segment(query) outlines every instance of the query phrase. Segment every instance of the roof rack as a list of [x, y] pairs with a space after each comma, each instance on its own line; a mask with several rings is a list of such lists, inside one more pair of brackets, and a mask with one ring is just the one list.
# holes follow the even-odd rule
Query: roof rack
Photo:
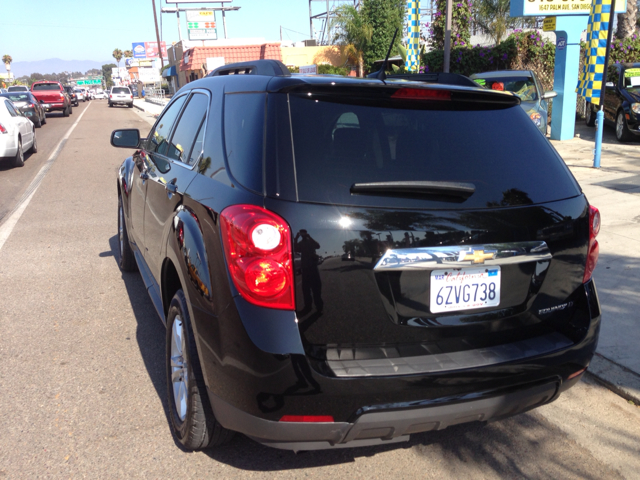
[[286, 66], [279, 60], [264, 59], [262, 60], [258, 60], [245, 62], [241, 62], [225, 65], [214, 70], [207, 75], [207, 77], [229, 75], [253, 75], [276, 76], [291, 76], [290, 72]]
[[392, 74], [387, 76], [388, 79], [402, 79], [421, 82], [445, 84], [472, 87], [478, 87], [479, 85], [469, 78], [461, 74], [438, 72], [433, 73], [409, 74]]

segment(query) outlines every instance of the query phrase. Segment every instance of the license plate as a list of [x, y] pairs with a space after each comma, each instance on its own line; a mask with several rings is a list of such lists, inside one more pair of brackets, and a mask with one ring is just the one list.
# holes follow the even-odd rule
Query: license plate
[[500, 267], [494, 266], [490, 267], [479, 267], [435, 270], [431, 272], [430, 301], [430, 309], [432, 313], [448, 312], [498, 306], [500, 301], [501, 272]]
[[42, 107], [45, 108], [49, 108], [52, 106], [49, 104], [42, 104]]

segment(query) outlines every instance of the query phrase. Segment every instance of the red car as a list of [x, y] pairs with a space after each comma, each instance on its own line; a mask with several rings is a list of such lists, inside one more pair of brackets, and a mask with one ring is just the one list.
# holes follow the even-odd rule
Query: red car
[[61, 83], [53, 81], [37, 81], [32, 84], [31, 88], [31, 92], [42, 105], [46, 112], [61, 111], [65, 117], [72, 113], [72, 108], [71, 101], [69, 97]]

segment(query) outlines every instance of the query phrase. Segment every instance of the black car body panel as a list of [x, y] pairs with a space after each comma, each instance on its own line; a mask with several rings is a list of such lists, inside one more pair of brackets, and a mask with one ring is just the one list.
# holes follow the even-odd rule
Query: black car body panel
[[13, 101], [15, 107], [35, 125], [39, 127], [46, 121], [46, 114], [44, 109], [38, 100], [28, 91], [14, 91], [16, 92], [11, 92], [0, 94], [0, 97], [6, 97]]
[[[589, 243], [589, 203], [549, 142], [537, 133], [514, 95], [457, 86], [328, 77], [217, 75], [188, 84], [176, 94], [137, 151], [120, 167], [118, 184], [129, 236], [146, 285], [163, 322], [175, 290], [182, 289], [188, 302], [202, 372], [218, 422], [272, 446], [296, 449], [328, 448], [333, 445], [361, 445], [407, 438], [408, 434], [473, 420], [487, 421], [518, 413], [552, 400], [580, 377], [596, 349], [601, 312], [593, 279], [582, 283]], [[250, 302], [237, 287], [225, 255], [222, 220], [226, 208], [238, 205], [255, 206], [276, 214], [286, 222], [294, 254], [295, 309], [266, 308]], [[510, 121], [518, 138], [494, 141], [495, 155], [475, 136], [477, 158], [463, 159], [438, 149], [437, 139], [424, 140], [425, 151], [441, 152], [431, 160], [434, 181], [473, 182], [475, 191], [469, 198], [429, 194], [349, 195], [353, 182], [379, 182], [385, 167], [412, 155], [399, 140], [405, 130], [420, 135], [415, 126], [436, 112], [444, 126], [459, 112], [483, 112], [489, 124], [507, 129]], [[473, 266], [478, 254], [477, 268], [501, 268], [503, 290], [500, 305], [435, 313], [430, 292], [435, 261], [452, 270]], [[278, 421], [285, 415], [333, 416], [333, 422], [300, 424]], [[190, 95], [207, 104], [203, 121], [186, 130], [181, 127], [199, 116]], [[408, 95], [429, 95], [427, 102], [395, 95], [402, 88], [412, 88]], [[313, 119], [328, 118], [327, 129], [318, 123], [314, 140], [304, 128], [314, 128]], [[316, 116], [306, 121], [295, 113], [318, 105]], [[373, 160], [359, 178], [347, 167]], [[548, 175], [546, 185], [527, 161]], [[342, 140], [346, 138], [364, 143], [357, 149]], [[378, 150], [381, 139], [397, 146]]]

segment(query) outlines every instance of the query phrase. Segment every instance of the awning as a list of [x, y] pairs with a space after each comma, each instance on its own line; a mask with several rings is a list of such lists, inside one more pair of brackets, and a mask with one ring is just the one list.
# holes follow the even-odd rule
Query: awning
[[169, 68], [165, 69], [162, 73], [162, 77], [164, 77], [177, 76], [176, 69], [176, 67], [174, 66], [170, 66]]

